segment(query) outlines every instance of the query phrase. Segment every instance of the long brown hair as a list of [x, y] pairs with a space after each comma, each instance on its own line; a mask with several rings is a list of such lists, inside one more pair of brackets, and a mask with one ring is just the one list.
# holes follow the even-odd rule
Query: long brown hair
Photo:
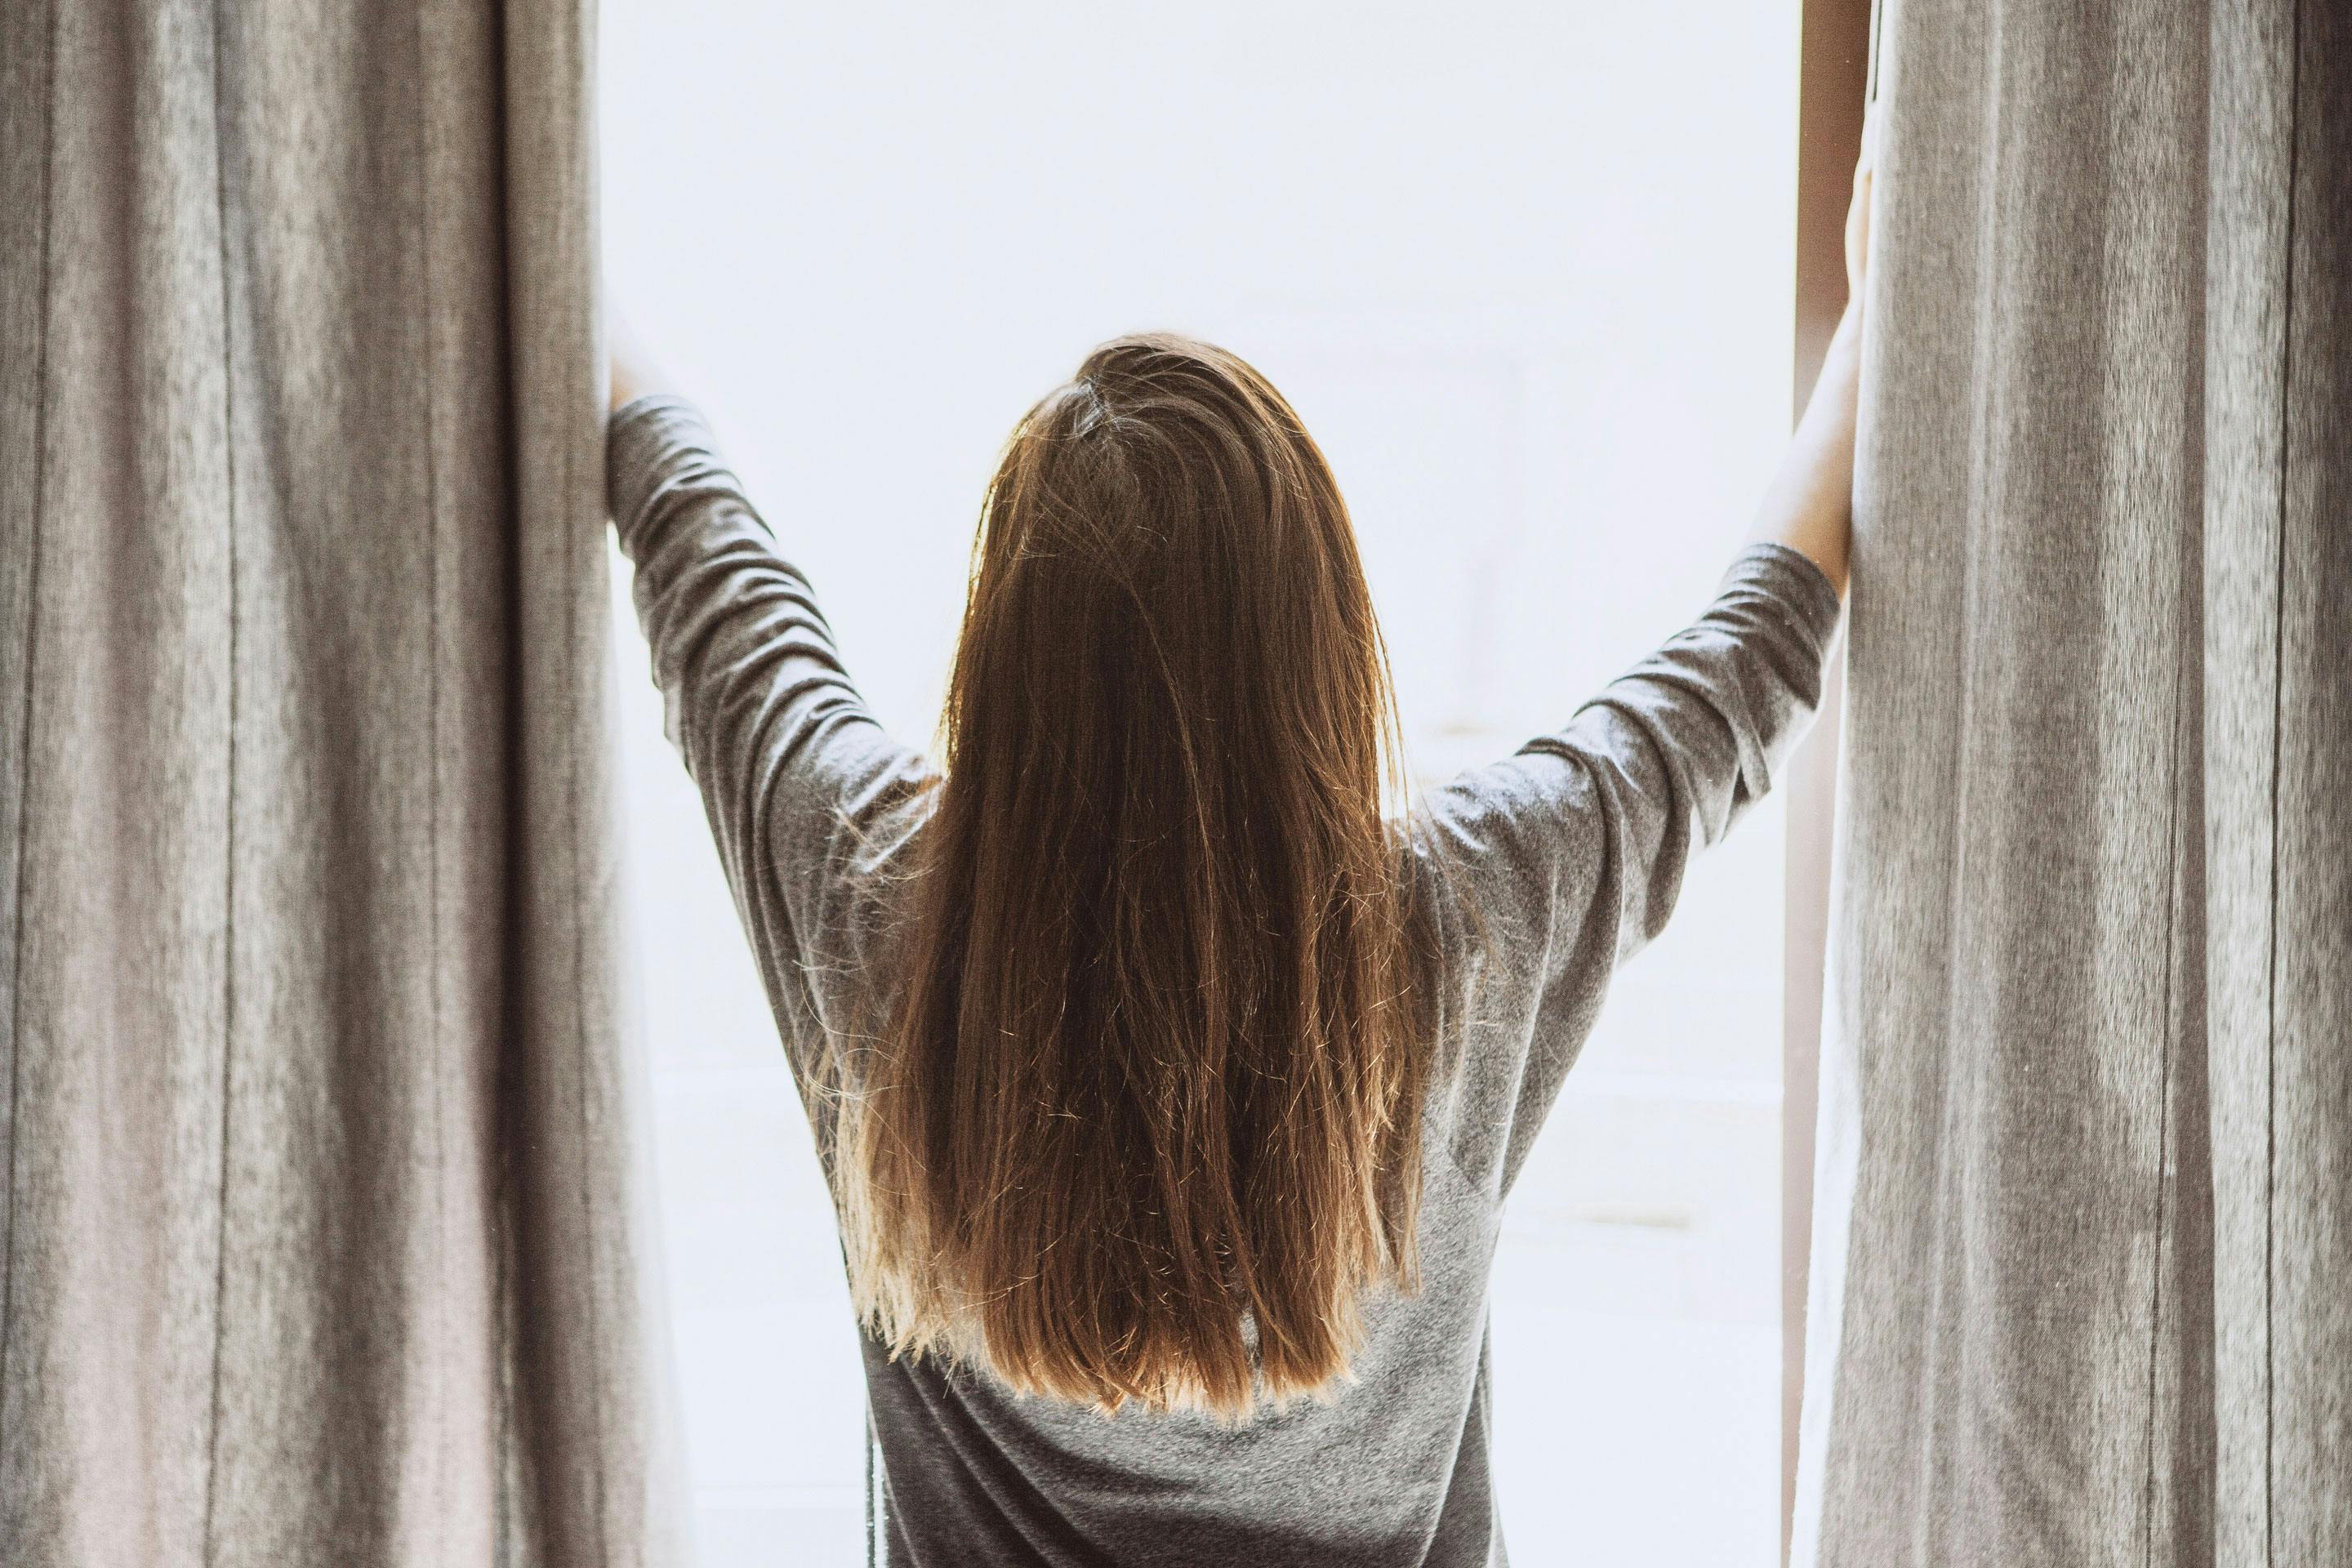
[[1284, 397], [1239, 357], [1181, 337], [1150, 334], [1108, 342], [1020, 421], [986, 494], [966, 613], [943, 720], [945, 771], [908, 904], [901, 990], [845, 1110], [842, 1194], [854, 1296], [867, 1322], [898, 1352], [981, 1359], [1013, 1387], [1115, 1409], [1127, 1403], [1244, 1415], [1259, 1401], [1328, 1390], [1361, 1340], [1360, 1294], [1380, 1282], [1412, 1288], [1430, 1012], [1404, 830], [1382, 808], [1399, 776], [1387, 663], [1346, 508], [1327, 462]]

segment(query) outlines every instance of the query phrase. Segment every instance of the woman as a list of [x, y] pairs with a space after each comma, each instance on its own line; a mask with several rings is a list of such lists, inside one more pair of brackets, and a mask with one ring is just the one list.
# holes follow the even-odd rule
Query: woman
[[[1293, 412], [1264, 377], [1223, 350], [1167, 335], [1108, 342], [1020, 421], [987, 492], [937, 768], [893, 742], [859, 702], [804, 579], [782, 559], [693, 412], [625, 356], [614, 362], [610, 497], [676, 738], [698, 784], [809, 1111], [840, 1216], [879, 1461], [877, 1552], [888, 1563], [1482, 1564], [1504, 1560], [1486, 1449], [1486, 1289], [1501, 1205], [1621, 961], [1663, 927], [1689, 856], [1761, 794], [1814, 706], [1844, 586], [1861, 315], [1851, 304], [1796, 440], [1711, 608], [1552, 733], [1392, 813], [1394, 748], [1385, 659], [1338, 484]], [[1867, 160], [1847, 226], [1855, 300], [1867, 248]]]

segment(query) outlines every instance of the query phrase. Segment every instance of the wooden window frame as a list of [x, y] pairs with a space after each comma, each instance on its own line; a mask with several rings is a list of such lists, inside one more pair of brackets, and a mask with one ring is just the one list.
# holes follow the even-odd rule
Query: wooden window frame
[[[1836, 775], [1844, 682], [1842, 648], [1826, 675], [1821, 718], [1793, 760], [1788, 782], [1784, 918], [1781, 1300], [1782, 1350], [1781, 1557], [1788, 1562], [1791, 1542], [1803, 1387], [1821, 1037], [1823, 1015]], [[1875, 89], [1876, 0], [1801, 0], [1792, 418], [1802, 414], [1847, 299], [1843, 231], [1866, 106]]]

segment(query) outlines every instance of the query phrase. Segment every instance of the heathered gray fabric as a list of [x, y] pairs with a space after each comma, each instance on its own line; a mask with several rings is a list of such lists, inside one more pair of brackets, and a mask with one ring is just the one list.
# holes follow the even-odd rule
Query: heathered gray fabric
[[572, 0], [12, 0], [0, 6], [0, 1563], [10, 1568], [227, 1568], [326, 1564], [634, 1564], [670, 1561], [642, 1331], [615, 985], [614, 836], [607, 825], [602, 438], [588, 96], [593, 19]]
[[1899, 0], [1884, 16], [1881, 160], [1857, 470], [1854, 583], [1796, 1561], [1845, 1568], [2338, 1564], [2352, 1560], [2352, 10], [2336, 0], [2171, 0], [2136, 5]]
[[[1471, 1565], [1505, 1562], [1489, 1461], [1486, 1287], [1501, 1203], [1598, 1012], [1614, 966], [1664, 926], [1689, 858], [1764, 792], [1814, 704], [1840, 605], [1820, 571], [1794, 552], [1761, 545], [1740, 554], [1706, 615], [1552, 733], [1433, 793], [1420, 874], [1454, 887], [1483, 915], [1483, 942], [1444, 896], [1444, 1065], [1430, 1099], [1420, 1294], [1371, 1302], [1370, 1342], [1336, 1402], [1298, 1404], [1235, 1429], [1196, 1417], [1097, 1412], [1008, 1394], [984, 1372], [895, 1362], [866, 1340], [870, 1412], [882, 1473], [877, 1556], [894, 1563]], [[867, 1016], [889, 976], [894, 925], [876, 888], [909, 850], [930, 810], [928, 763], [890, 739], [858, 701], [805, 580], [784, 562], [686, 404], [649, 397], [617, 415], [610, 437], [611, 500], [676, 739], [698, 783], [828, 1166], [835, 1092], [851, 1086], [827, 1021]]]

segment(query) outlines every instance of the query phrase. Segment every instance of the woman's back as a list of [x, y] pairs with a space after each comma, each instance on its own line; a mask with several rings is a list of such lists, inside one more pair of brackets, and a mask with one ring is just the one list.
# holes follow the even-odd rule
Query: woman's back
[[[1664, 924], [1689, 855], [1760, 794], [1815, 701], [1839, 596], [1797, 552], [1768, 543], [1742, 553], [1707, 615], [1551, 733], [1428, 795], [1400, 843], [1392, 905], [1422, 921], [1416, 1064], [1411, 1272], [1362, 1282], [1345, 1377], [1324, 1390], [1213, 1412], [1015, 1393], [977, 1342], [934, 1340], [895, 1356], [869, 1310], [865, 1345], [876, 1451], [877, 1552], [910, 1563], [1481, 1563], [1503, 1559], [1487, 1463], [1486, 1296], [1500, 1204], [1593, 1020], [1613, 966]], [[905, 1005], [939, 828], [940, 776], [874, 722], [847, 680], [806, 582], [782, 561], [685, 405], [648, 398], [622, 412], [613, 426], [612, 501], [677, 738], [699, 784], [844, 1215], [855, 1286], [871, 1176], [858, 1120], [908, 1063], [887, 1047]], [[1245, 1311], [1237, 1325], [1255, 1367], [1265, 1360]]]
[[1131, 1405], [1115, 1414], [1049, 1397], [1014, 1394], [985, 1370], [890, 1356], [872, 1335], [861, 1336], [877, 1468], [876, 1560], [892, 1563], [1205, 1564], [1480, 1564], [1502, 1561], [1487, 1458], [1486, 1290], [1496, 1211], [1494, 1202], [1433, 1148], [1420, 1208], [1423, 1265], [1417, 1292], [1378, 1291], [1363, 1307], [1367, 1331], [1350, 1378], [1331, 1399], [1299, 1398], [1236, 1424], [1199, 1412], [1160, 1413]]

